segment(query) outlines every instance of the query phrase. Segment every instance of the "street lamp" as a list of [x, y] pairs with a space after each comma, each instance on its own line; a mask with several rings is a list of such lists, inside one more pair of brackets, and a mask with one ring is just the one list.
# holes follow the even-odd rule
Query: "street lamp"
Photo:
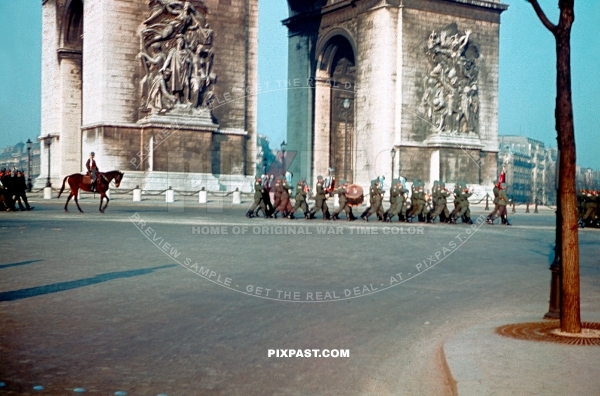
[[49, 133], [47, 136], [43, 138], [47, 147], [48, 154], [48, 158], [47, 160], [48, 164], [47, 175], [47, 180], [46, 187], [51, 187], [51, 181], [50, 174], [51, 166], [50, 164], [51, 150], [52, 137]]
[[32, 188], [31, 177], [31, 151], [33, 143], [32, 143], [30, 139], [28, 139], [26, 143], [27, 150], [28, 154], [28, 172], [27, 187], [27, 191], [31, 193]]
[[[393, 188], [394, 172], [394, 166], [395, 162], [394, 160], [396, 155], [396, 151], [395, 148], [392, 148], [390, 152], [391, 158], [391, 184]], [[391, 190], [390, 188], [390, 202], [392, 201], [392, 197]]]
[[286, 170], [286, 163], [285, 154], [287, 145], [285, 141], [285, 140], [281, 143], [282, 159], [282, 172], [283, 176], [285, 176]]
[[348, 110], [350, 106], [350, 99], [346, 97], [343, 101], [343, 107], [345, 111], [345, 120], [344, 149], [344, 179], [348, 180], [347, 179], [347, 174], [348, 160], [347, 162], [348, 151], [349, 151], [347, 146], [348, 138]]

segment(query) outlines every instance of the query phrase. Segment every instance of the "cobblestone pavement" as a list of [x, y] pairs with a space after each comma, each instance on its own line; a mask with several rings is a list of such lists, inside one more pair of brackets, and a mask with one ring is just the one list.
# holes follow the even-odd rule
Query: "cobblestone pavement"
[[[189, 203], [168, 206], [158, 201], [136, 203], [115, 199], [104, 215], [97, 213], [97, 200], [82, 199], [84, 214], [62, 212], [64, 202], [38, 200], [32, 212], [0, 213], [0, 318], [0, 394], [74, 394], [76, 389], [95, 394], [160, 395], [444, 395], [452, 389], [445, 374], [441, 344], [458, 331], [480, 323], [543, 315], [547, 310], [555, 216], [550, 212], [511, 215], [513, 226], [417, 224], [244, 218], [245, 205], [235, 207]], [[599, 230], [581, 230], [582, 317], [600, 308]], [[269, 349], [348, 349], [350, 357], [268, 357]], [[474, 208], [474, 220], [484, 212]]]

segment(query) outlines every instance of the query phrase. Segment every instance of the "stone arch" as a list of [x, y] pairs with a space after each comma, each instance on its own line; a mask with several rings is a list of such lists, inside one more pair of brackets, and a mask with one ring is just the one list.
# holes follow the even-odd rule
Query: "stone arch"
[[83, 45], [83, 0], [70, 0], [64, 9], [61, 26], [60, 45], [63, 48], [82, 51]]
[[349, 32], [344, 29], [337, 28], [324, 35], [317, 44], [317, 59], [315, 105], [315, 173], [326, 173], [328, 168], [334, 168], [336, 179], [345, 179], [351, 183], [355, 178], [355, 153], [356, 149], [355, 126], [355, 108], [356, 52], [354, 42]]

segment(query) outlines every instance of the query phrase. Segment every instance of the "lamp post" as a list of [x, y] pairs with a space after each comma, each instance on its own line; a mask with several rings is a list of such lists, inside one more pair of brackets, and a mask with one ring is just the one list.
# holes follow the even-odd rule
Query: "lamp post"
[[33, 144], [29, 138], [26, 143], [27, 150], [28, 154], [28, 171], [27, 188], [27, 192], [31, 192], [32, 188], [31, 177], [31, 149]]
[[51, 153], [51, 149], [52, 137], [49, 133], [46, 137], [42, 138], [45, 142], [47, 148], [48, 154], [47, 160], [48, 164], [47, 175], [47, 180], [46, 187], [51, 187], [51, 180], [50, 175], [51, 167], [50, 163]]
[[344, 141], [344, 179], [348, 180], [347, 179], [347, 174], [348, 160], [347, 162], [348, 151], [349, 151], [347, 146], [348, 136], [348, 112], [350, 105], [350, 100], [349, 98], [345, 98], [342, 104], [344, 109], [345, 115], [345, 120], [344, 124], [345, 128]]
[[282, 159], [282, 174], [285, 178], [286, 168], [286, 163], [285, 154], [287, 145], [285, 141], [285, 140], [281, 143]]

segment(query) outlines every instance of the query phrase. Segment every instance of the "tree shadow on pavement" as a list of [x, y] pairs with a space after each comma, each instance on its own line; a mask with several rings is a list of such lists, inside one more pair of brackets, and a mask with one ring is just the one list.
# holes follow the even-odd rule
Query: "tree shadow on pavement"
[[97, 275], [91, 278], [87, 278], [41, 286], [0, 293], [0, 301], [13, 301], [47, 294], [65, 291], [92, 285], [117, 279], [137, 276], [149, 274], [157, 270], [166, 268], [177, 267], [176, 263], [152, 268], [114, 272], [110, 272], [105, 274]]

